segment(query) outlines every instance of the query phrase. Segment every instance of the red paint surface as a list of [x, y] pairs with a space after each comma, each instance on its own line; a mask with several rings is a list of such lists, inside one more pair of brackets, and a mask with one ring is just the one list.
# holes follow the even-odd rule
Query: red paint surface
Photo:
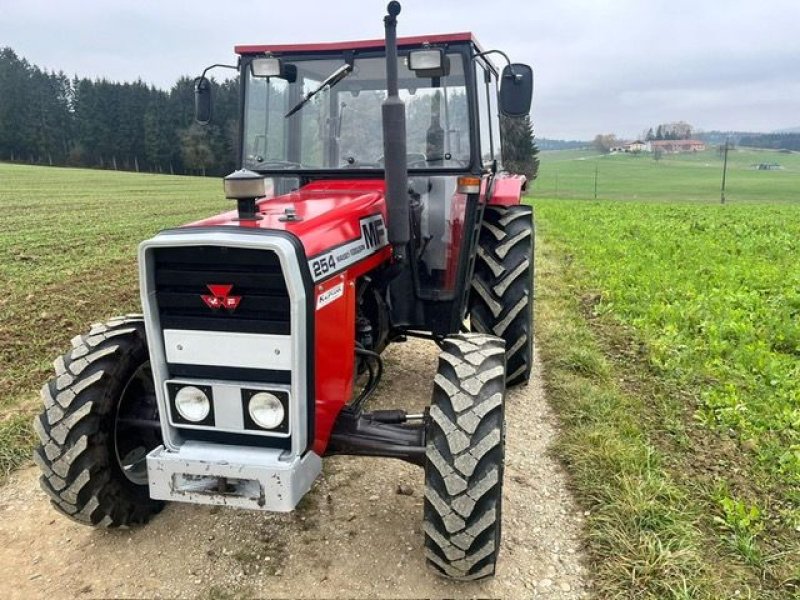
[[450, 237], [450, 241], [447, 248], [447, 267], [444, 284], [444, 289], [448, 291], [452, 291], [456, 288], [460, 254], [461, 254], [462, 241], [464, 230], [464, 220], [466, 211], [467, 199], [467, 195], [456, 192], [453, 196], [451, 204], [451, 210], [449, 220], [451, 224]]
[[347, 273], [335, 276], [324, 283], [316, 285], [314, 292], [315, 308], [319, 295], [339, 285], [344, 285], [343, 295], [325, 306], [316, 311], [315, 328], [315, 346], [314, 350], [316, 387], [315, 406], [315, 437], [312, 449], [320, 456], [324, 453], [335, 421], [342, 408], [351, 398], [353, 386], [355, 355], [355, 280]]
[[488, 202], [489, 205], [511, 206], [520, 204], [522, 195], [527, 185], [527, 179], [524, 175], [499, 174], [495, 179], [493, 184], [492, 195]]
[[[238, 54], [288, 53], [309, 52], [330, 52], [352, 50], [385, 49], [385, 39], [377, 39], [323, 43], [248, 45], [237, 45], [234, 51]], [[398, 46], [419, 46], [425, 43], [436, 44], [463, 42], [471, 42], [477, 46], [478, 52], [482, 51], [481, 47], [471, 32], [462, 32], [447, 34], [438, 34], [398, 38]]]
[[[219, 226], [246, 227], [288, 231], [299, 238], [305, 249], [306, 255], [310, 258], [333, 247], [360, 236], [360, 218], [380, 213], [386, 218], [384, 195], [384, 180], [319, 181], [312, 183], [293, 193], [261, 200], [257, 204], [258, 213], [262, 218], [256, 221], [238, 221], [235, 210], [191, 223], [190, 226]], [[295, 210], [298, 221], [282, 221], [287, 208]]]
[[[360, 218], [381, 213], [386, 221], [385, 186], [382, 179], [316, 181], [293, 193], [261, 200], [257, 203], [260, 220], [239, 222], [235, 210], [192, 223], [191, 226], [222, 226], [285, 230], [295, 235], [301, 241], [308, 259], [360, 236]], [[315, 427], [313, 450], [321, 455], [325, 451], [334, 423], [343, 406], [350, 400], [353, 390], [355, 331], [355, 283], [358, 278], [392, 259], [389, 246], [351, 266], [345, 271], [316, 284], [312, 291], [315, 310], [318, 295], [341, 283], [345, 284], [343, 296], [315, 312], [315, 346], [312, 350], [315, 367], [315, 390], [308, 390], [315, 396]], [[518, 204], [526, 181], [523, 176], [499, 174], [495, 180], [489, 204], [508, 206]], [[454, 284], [458, 243], [463, 232], [463, 223], [459, 222], [454, 225], [449, 268], [448, 284]], [[457, 216], [463, 212], [464, 195], [456, 194], [451, 208]], [[293, 209], [299, 221], [281, 221], [288, 207]]]
[[[235, 210], [189, 224], [193, 226], [225, 226], [285, 230], [297, 236], [305, 250], [306, 256], [310, 258], [338, 245], [360, 237], [360, 218], [381, 213], [386, 220], [383, 179], [377, 180], [342, 180], [314, 182], [293, 193], [262, 200], [257, 203], [260, 220], [239, 222]], [[315, 309], [319, 294], [332, 288], [340, 283], [344, 284], [344, 295], [315, 312], [315, 346], [312, 350], [315, 368], [315, 390], [308, 390], [315, 397], [315, 426], [313, 450], [321, 455], [325, 451], [334, 423], [343, 406], [350, 400], [353, 389], [355, 338], [355, 280], [391, 259], [391, 248], [387, 246], [344, 271], [316, 284], [310, 292], [313, 296]], [[280, 221], [287, 208], [293, 209], [299, 221]]]

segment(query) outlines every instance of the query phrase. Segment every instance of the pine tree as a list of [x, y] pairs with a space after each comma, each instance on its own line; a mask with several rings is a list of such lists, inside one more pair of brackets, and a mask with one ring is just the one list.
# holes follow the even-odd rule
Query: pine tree
[[503, 166], [508, 172], [523, 174], [531, 181], [537, 177], [539, 164], [538, 149], [534, 140], [533, 126], [529, 115], [521, 118], [515, 118], [501, 117], [501, 132], [503, 143]]
[[214, 164], [214, 156], [209, 138], [209, 130], [197, 124], [193, 124], [180, 132], [181, 141], [181, 150], [185, 166], [189, 169], [204, 176], [207, 174], [207, 169]]
[[33, 69], [27, 61], [19, 57], [9, 48], [1, 48], [0, 53], [0, 91], [2, 98], [0, 105], [0, 156], [21, 160], [34, 160], [38, 152], [35, 106], [36, 92], [33, 80]]

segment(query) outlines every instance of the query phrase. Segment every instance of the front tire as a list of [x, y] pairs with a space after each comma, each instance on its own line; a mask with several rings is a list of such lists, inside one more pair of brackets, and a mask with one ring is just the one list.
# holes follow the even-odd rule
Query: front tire
[[457, 580], [477, 580], [493, 575], [500, 546], [502, 493], [505, 439], [503, 413], [505, 389], [505, 347], [502, 339], [482, 334], [464, 334], [443, 340], [429, 416], [426, 447], [424, 525], [426, 556], [428, 563], [438, 574]]
[[83, 524], [112, 528], [144, 523], [163, 507], [163, 502], [150, 499], [147, 482], [145, 455], [161, 443], [158, 415], [143, 320], [140, 316], [132, 315], [93, 325], [89, 333], [72, 339], [72, 350], [54, 361], [56, 376], [43, 387], [41, 393], [45, 409], [33, 422], [41, 443], [34, 451], [34, 460], [41, 470], [40, 484], [58, 511]]
[[507, 360], [507, 385], [511, 386], [525, 383], [530, 379], [533, 356], [533, 342], [532, 323], [533, 317], [534, 235], [532, 207], [524, 205], [508, 206], [486, 206], [480, 234], [470, 297], [470, 322], [472, 331], [499, 336], [505, 340]]

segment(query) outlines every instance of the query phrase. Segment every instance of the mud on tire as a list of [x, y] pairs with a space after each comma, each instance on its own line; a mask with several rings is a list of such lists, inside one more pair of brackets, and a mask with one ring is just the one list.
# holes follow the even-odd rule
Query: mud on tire
[[472, 333], [446, 338], [443, 342], [436, 376], [427, 434], [424, 517], [425, 551], [428, 564], [439, 574], [458, 580], [475, 580], [493, 575], [500, 545], [502, 488], [504, 464], [504, 436], [503, 406], [505, 391], [505, 349], [503, 340], [493, 336]]
[[[54, 361], [55, 375], [41, 390], [45, 410], [33, 421], [40, 443], [34, 451], [34, 460], [41, 470], [40, 485], [50, 497], [55, 508], [76, 521], [89, 525], [108, 527], [121, 527], [145, 522], [163, 507], [163, 502], [150, 499], [146, 481], [136, 483], [126, 476], [120, 461], [116, 424], [120, 405], [135, 377], [147, 379], [149, 375], [149, 362], [143, 319], [135, 314], [113, 319], [104, 324], [94, 324], [87, 335], [75, 337], [72, 341], [72, 350]], [[157, 430], [142, 446], [153, 446], [161, 438]], [[133, 402], [135, 410], [141, 410], [138, 402]]]
[[484, 212], [470, 296], [470, 323], [473, 331], [495, 335], [503, 338], [506, 343], [507, 367], [507, 386], [525, 383], [529, 380], [532, 363], [533, 276], [534, 272], [533, 258], [534, 238], [532, 206], [517, 205], [508, 207], [487, 206]]

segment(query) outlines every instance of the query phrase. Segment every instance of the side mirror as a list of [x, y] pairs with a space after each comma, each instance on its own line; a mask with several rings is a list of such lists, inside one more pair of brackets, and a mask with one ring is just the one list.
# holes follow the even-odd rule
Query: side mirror
[[533, 72], [531, 66], [519, 63], [513, 63], [504, 68], [501, 76], [500, 99], [500, 112], [507, 117], [522, 117], [528, 114], [531, 106], [533, 87]]
[[408, 56], [408, 68], [418, 77], [432, 78], [441, 77], [449, 75], [450, 69], [449, 59], [445, 54], [443, 48], [428, 48], [424, 49], [411, 51]]
[[204, 125], [208, 124], [211, 119], [211, 82], [205, 77], [201, 77], [195, 80], [194, 92], [195, 96], [195, 119], [197, 123]]

